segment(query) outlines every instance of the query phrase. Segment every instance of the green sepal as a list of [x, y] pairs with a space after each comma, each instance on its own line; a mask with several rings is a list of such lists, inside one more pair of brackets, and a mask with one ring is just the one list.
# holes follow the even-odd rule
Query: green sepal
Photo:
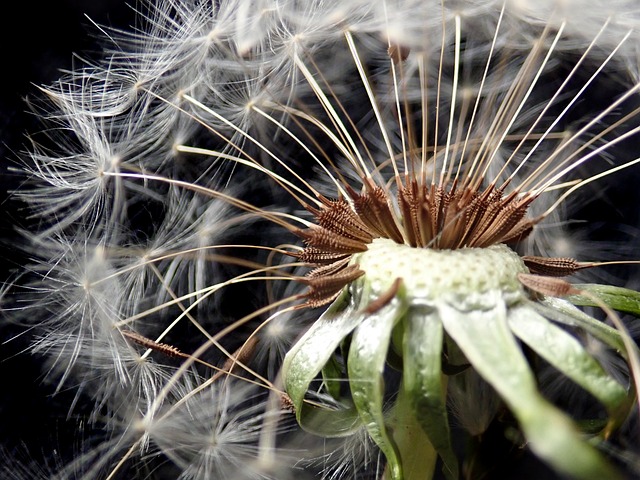
[[527, 361], [509, 327], [507, 320], [507, 310], [499, 292], [486, 292], [488, 308], [462, 312], [449, 303], [440, 306], [441, 320], [447, 332], [456, 343], [476, 371], [494, 388], [516, 417], [532, 451], [555, 469], [573, 478], [587, 480], [615, 479], [621, 478], [592, 445], [582, 437], [576, 425], [564, 414], [544, 399], [537, 389], [536, 382]]
[[[623, 312], [632, 314], [636, 316], [640, 316], [640, 292], [625, 288], [607, 285], [595, 284], [573, 284], [576, 289], [585, 291], [595, 295], [607, 305], [613, 309]], [[575, 305], [584, 306], [600, 306], [587, 296], [577, 294], [564, 297], [570, 302]]]
[[[285, 389], [294, 405], [298, 422], [303, 429], [312, 433], [326, 437], [348, 436], [358, 430], [362, 425], [356, 409], [348, 399], [344, 399], [336, 405], [318, 406], [304, 400], [311, 384], [333, 355], [336, 349], [340, 344], [367, 315], [360, 313], [341, 295], [329, 308], [309, 329], [299, 340], [286, 355], [283, 364], [282, 371]], [[336, 394], [335, 390], [329, 393]]]
[[536, 302], [534, 302], [530, 305], [543, 316], [557, 322], [582, 329], [607, 345], [621, 353], [626, 351], [626, 347], [620, 333], [616, 330], [603, 322], [588, 315], [568, 301], [564, 299], [552, 297], [546, 297]]
[[367, 315], [365, 319], [359, 323], [352, 336], [347, 363], [349, 382], [352, 398], [362, 421], [371, 437], [386, 457], [387, 463], [387, 470], [392, 480], [403, 480], [403, 471], [399, 452], [395, 443], [387, 430], [383, 409], [384, 397], [384, 386], [383, 375], [392, 331], [395, 324], [404, 312], [404, 305], [397, 296], [390, 300], [387, 304], [375, 312]]
[[417, 418], [411, 395], [402, 384], [395, 399], [393, 407], [387, 421], [388, 427], [400, 453], [404, 478], [403, 480], [423, 480], [433, 478], [438, 458], [438, 454]]
[[607, 429], [609, 431], [617, 427], [626, 418], [634, 399], [629, 396], [626, 389], [603, 370], [600, 364], [587, 352], [585, 348], [577, 339], [525, 305], [512, 308], [509, 312], [508, 320], [511, 330], [534, 351], [562, 373], [586, 390], [605, 406], [611, 419]]
[[415, 306], [410, 308], [407, 314], [403, 348], [404, 365], [403, 378], [404, 388], [410, 398], [416, 418], [443, 462], [443, 472], [446, 478], [452, 480], [459, 478], [458, 461], [452, 449], [446, 406], [446, 390], [443, 386], [444, 380], [441, 369], [441, 362], [443, 342], [443, 328], [436, 310], [426, 306]]
[[329, 358], [329, 359], [322, 369], [321, 372], [323, 380], [323, 384], [328, 394], [336, 400], [340, 398], [344, 374], [344, 370], [341, 366], [335, 353]]
[[387, 365], [397, 371], [402, 371], [403, 369], [402, 347], [403, 337], [404, 339], [405, 326], [404, 322], [398, 322], [392, 332], [390, 347], [387, 353]]

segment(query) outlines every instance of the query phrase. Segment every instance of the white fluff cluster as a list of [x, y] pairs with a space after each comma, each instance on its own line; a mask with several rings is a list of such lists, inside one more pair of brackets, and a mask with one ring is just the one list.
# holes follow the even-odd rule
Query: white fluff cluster
[[[379, 166], [389, 158], [388, 147], [399, 153], [408, 135], [397, 131], [397, 97], [413, 105], [417, 124], [439, 120], [438, 138], [464, 140], [470, 120], [474, 118], [473, 139], [491, 130], [491, 121], [508, 109], [514, 120], [508, 131], [524, 133], [539, 116], [536, 132], [550, 129], [557, 143], [588, 126], [581, 138], [567, 147], [565, 157], [592, 138], [582, 156], [593, 152], [593, 174], [624, 163], [613, 152], [638, 122], [634, 117], [597, 136], [634, 109], [640, 45], [640, 8], [634, 0], [463, 1], [449, 0], [157, 0], [140, 8], [138, 31], [110, 31], [102, 61], [80, 67], [43, 90], [38, 108], [51, 142], [33, 146], [25, 163], [30, 183], [19, 192], [30, 208], [33, 265], [27, 274], [25, 320], [38, 337], [32, 350], [41, 357], [50, 381], [78, 392], [68, 414], [74, 415], [78, 404], [92, 405], [84, 435], [94, 447], [54, 474], [61, 478], [243, 478], [301, 478], [307, 466], [310, 477], [347, 478], [377, 463], [362, 438], [326, 444], [270, 422], [278, 410], [268, 389], [279, 391], [277, 372], [284, 354], [315, 312], [280, 310], [274, 302], [303, 292], [278, 268], [283, 255], [253, 246], [276, 248], [297, 241], [289, 232], [265, 220], [265, 210], [273, 218], [303, 214], [292, 198], [307, 180], [322, 192], [336, 189], [321, 166], [337, 165], [345, 179], [353, 179], [353, 171], [322, 125], [330, 125], [332, 115], [318, 99], [317, 84], [340, 115], [353, 122], [345, 128], [358, 141], [354, 151], [367, 151]], [[566, 215], [558, 207], [529, 242], [530, 251], [551, 254], [562, 246], [582, 256], [580, 247], [565, 247], [576, 238], [552, 225], [565, 225]], [[198, 362], [219, 366], [270, 315], [274, 320], [257, 329], [258, 351], [237, 374], [245, 379], [211, 380], [216, 371]], [[511, 89], [527, 88], [535, 74], [523, 72], [532, 49], [555, 42], [551, 55], [539, 69], [540, 79], [520, 110], [499, 103]], [[344, 34], [350, 32], [379, 104], [380, 118], [375, 117]], [[398, 45], [410, 52], [403, 63], [404, 85], [393, 84], [387, 47]], [[531, 159], [519, 150], [523, 166], [516, 179], [527, 178], [549, 147], [541, 144]], [[493, 179], [513, 150], [515, 142], [508, 139], [494, 148]], [[537, 208], [542, 214], [561, 194], [551, 192]], [[168, 344], [199, 359], [171, 358]], [[601, 110], [628, 93], [628, 99], [598, 118]], [[578, 64], [568, 86], [555, 96], [567, 74]], [[455, 52], [456, 32], [462, 32], [463, 50]], [[474, 112], [472, 100], [482, 95], [482, 112]], [[386, 125], [393, 135], [383, 139], [377, 124]], [[427, 72], [428, 85], [420, 84], [418, 72]], [[228, 327], [247, 315], [246, 326]], [[622, 134], [620, 143], [597, 151]], [[458, 61], [458, 85], [451, 82]], [[241, 208], [240, 202], [249, 202], [257, 208]], [[247, 379], [262, 386], [246, 386]]]

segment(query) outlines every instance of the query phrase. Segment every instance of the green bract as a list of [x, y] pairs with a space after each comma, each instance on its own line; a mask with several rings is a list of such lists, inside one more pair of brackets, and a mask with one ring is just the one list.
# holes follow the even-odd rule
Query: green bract
[[[283, 368], [285, 386], [295, 406], [298, 421], [305, 430], [324, 436], [342, 436], [364, 427], [387, 458], [387, 476], [395, 480], [429, 478], [439, 455], [447, 479], [459, 478], [459, 465], [451, 445], [447, 407], [447, 387], [450, 376], [443, 372], [442, 358], [463, 359], [458, 365], [469, 364], [497, 393], [516, 418], [531, 450], [559, 471], [578, 479], [618, 479], [615, 470], [601, 457], [594, 445], [626, 418], [633, 396], [603, 369], [578, 340], [557, 322], [588, 332], [614, 348], [623, 349], [621, 334], [562, 300], [529, 295], [516, 276], [528, 271], [519, 256], [505, 245], [453, 250], [432, 250], [411, 247], [376, 238], [365, 252], [354, 255], [350, 261], [366, 273], [351, 283], [288, 353]], [[539, 393], [531, 366], [523, 353], [522, 343], [592, 395], [606, 408], [607, 418], [597, 435], [589, 439], [576, 423]], [[399, 391], [386, 391], [384, 377], [391, 364], [402, 371]], [[345, 377], [350, 388], [340, 387]], [[311, 384], [321, 376], [322, 383]]]

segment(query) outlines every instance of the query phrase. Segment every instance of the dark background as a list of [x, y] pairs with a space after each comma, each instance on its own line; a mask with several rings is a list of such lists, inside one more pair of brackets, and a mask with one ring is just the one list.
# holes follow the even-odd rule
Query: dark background
[[134, 22], [134, 9], [128, 4], [135, 5], [135, 0], [56, 0], [20, 1], [4, 2], [0, 15], [0, 59], [2, 67], [0, 71], [0, 196], [0, 229], [3, 239], [12, 237], [12, 223], [20, 220], [17, 203], [10, 199], [9, 193], [20, 185], [20, 178], [8, 170], [12, 166], [16, 166], [21, 152], [27, 143], [25, 135], [35, 133], [43, 127], [29, 111], [25, 98], [39, 94], [35, 85], [45, 85], [55, 82], [61, 75], [61, 71], [81, 62], [74, 58], [74, 53], [91, 58], [98, 58], [98, 30], [92, 23], [128, 29]]
[[[79, 63], [74, 54], [98, 58], [98, 31], [88, 18], [100, 25], [127, 28], [134, 24], [134, 10], [123, 0], [9, 0], [0, 7], [0, 156], [0, 285], [12, 280], [26, 260], [21, 245], [24, 241], [14, 227], [24, 224], [25, 213], [20, 204], [11, 194], [25, 180], [10, 169], [18, 166], [28, 143], [26, 134], [35, 134], [43, 127], [29, 111], [25, 97], [38, 95], [36, 85], [52, 84], [61, 76], [61, 71]], [[77, 428], [75, 421], [65, 419], [74, 392], [53, 396], [53, 388], [45, 383], [36, 357], [23, 353], [33, 338], [30, 332], [13, 323], [10, 309], [13, 305], [10, 298], [0, 297], [2, 311], [0, 319], [0, 449], [0, 479], [11, 478], [21, 479], [48, 478], [58, 463], [63, 463], [77, 451], [79, 439], [71, 440]], [[52, 459], [51, 452], [55, 450], [59, 456]]]

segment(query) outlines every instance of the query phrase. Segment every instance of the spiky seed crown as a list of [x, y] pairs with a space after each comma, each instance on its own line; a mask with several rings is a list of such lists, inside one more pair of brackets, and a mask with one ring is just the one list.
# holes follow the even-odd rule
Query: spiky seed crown
[[396, 177], [398, 186], [396, 199], [384, 188], [367, 179], [361, 194], [348, 187], [350, 198], [334, 200], [323, 198], [321, 208], [306, 207], [315, 217], [316, 225], [296, 232], [305, 242], [306, 248], [298, 255], [301, 260], [318, 267], [311, 271], [306, 280], [310, 287], [307, 304], [314, 307], [329, 303], [343, 287], [363, 274], [360, 269], [348, 263], [349, 256], [366, 251], [374, 238], [385, 238], [411, 247], [441, 250], [453, 250], [463, 248], [484, 248], [497, 244], [517, 242], [527, 236], [539, 219], [526, 217], [527, 209], [536, 196], [528, 194], [519, 194], [515, 191], [505, 195], [503, 189], [490, 185], [483, 189], [469, 184], [459, 187], [455, 181], [448, 185], [428, 183], [414, 176], [405, 175], [405, 182]]

